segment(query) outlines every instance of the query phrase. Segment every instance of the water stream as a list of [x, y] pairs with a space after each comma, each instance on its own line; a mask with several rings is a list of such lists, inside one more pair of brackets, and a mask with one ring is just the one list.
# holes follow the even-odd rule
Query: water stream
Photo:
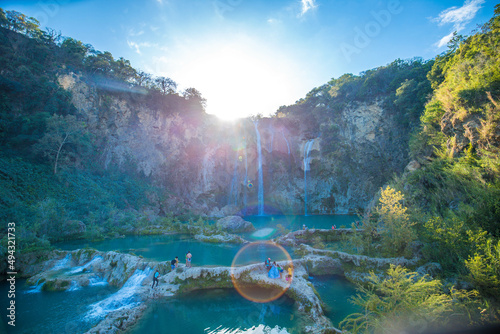
[[308, 215], [307, 210], [307, 172], [310, 168], [310, 163], [309, 154], [314, 142], [314, 139], [312, 139], [307, 142], [304, 147], [304, 215], [306, 216]]
[[260, 134], [258, 128], [258, 123], [257, 119], [254, 123], [256, 134], [257, 141], [258, 157], [258, 215], [263, 217], [264, 213], [264, 190], [263, 179], [262, 162], [261, 141]]

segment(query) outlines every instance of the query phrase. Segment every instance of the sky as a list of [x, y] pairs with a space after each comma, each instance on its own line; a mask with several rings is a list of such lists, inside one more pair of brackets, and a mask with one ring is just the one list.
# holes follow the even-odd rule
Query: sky
[[446, 50], [446, 45], [455, 30], [465, 36], [492, 17], [496, 0], [428, 1], [394, 0], [272, 0], [74, 0], [1, 0], [0, 7], [6, 10], [15, 10], [38, 19], [42, 28], [49, 27], [92, 46], [97, 50], [111, 52], [116, 60], [120, 57], [130, 60], [133, 67], [158, 76], [168, 77], [177, 82], [179, 91], [194, 86], [207, 100], [207, 112], [228, 120], [258, 114], [266, 116], [274, 113], [281, 105], [289, 105], [302, 98], [312, 89], [346, 73], [358, 74], [363, 71], [385, 65], [398, 58], [405, 59], [416, 57], [431, 59]]

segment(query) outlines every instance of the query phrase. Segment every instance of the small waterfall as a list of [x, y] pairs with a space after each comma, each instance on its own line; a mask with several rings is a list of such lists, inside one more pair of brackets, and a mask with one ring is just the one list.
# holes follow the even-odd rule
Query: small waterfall
[[238, 189], [239, 189], [238, 184], [239, 186], [238, 179], [238, 169], [239, 157], [239, 153], [240, 152], [236, 151], [236, 156], [234, 168], [232, 181], [231, 181], [229, 194], [228, 201], [228, 205], [233, 205], [237, 206], [238, 194], [239, 194]]
[[71, 283], [70, 287], [66, 290], [69, 291], [73, 291], [80, 290], [81, 288], [81, 287], [78, 283], [77, 281], [72, 280]]
[[258, 160], [258, 167], [259, 165], [258, 172], [258, 215], [260, 216], [264, 215], [264, 193], [263, 178], [262, 163], [261, 140], [260, 135], [257, 124], [258, 124], [258, 121], [254, 121], [254, 125], [256, 133], [257, 138]]
[[269, 126], [269, 130], [271, 133], [271, 138], [269, 146], [269, 152], [272, 153], [273, 151], [274, 132], [274, 129], [271, 122]]
[[98, 277], [100, 276], [94, 276], [89, 278], [89, 286], [103, 286], [108, 284], [108, 282], [103, 278]]
[[307, 142], [304, 147], [304, 204], [304, 215], [307, 216], [307, 172], [310, 168], [309, 163], [310, 163], [309, 154], [314, 142], [314, 139], [312, 139]]
[[84, 271], [90, 267], [98, 261], [99, 261], [103, 259], [101, 256], [97, 255], [90, 261], [84, 265], [73, 268], [69, 273], [70, 274], [74, 274], [79, 273]]
[[64, 258], [56, 262], [54, 266], [51, 270], [59, 270], [65, 268], [69, 266], [72, 260], [72, 256], [71, 253], [68, 253]]
[[288, 152], [288, 156], [290, 156], [290, 148], [289, 143], [286, 137], [285, 137], [283, 129], [282, 128], [281, 132], [284, 139], [287, 145]]
[[45, 283], [46, 282], [39, 284], [40, 279], [38, 279], [35, 285], [30, 287], [29, 290], [25, 291], [25, 293], [40, 293], [42, 290], [42, 288]]
[[151, 273], [151, 269], [149, 267], [144, 270], [137, 269], [131, 277], [126, 282], [121, 289], [107, 298], [90, 306], [91, 310], [87, 313], [86, 318], [101, 318], [105, 316], [110, 312], [123, 309], [129, 309], [134, 307], [140, 303], [136, 295], [136, 290], [140, 288], [143, 281]]

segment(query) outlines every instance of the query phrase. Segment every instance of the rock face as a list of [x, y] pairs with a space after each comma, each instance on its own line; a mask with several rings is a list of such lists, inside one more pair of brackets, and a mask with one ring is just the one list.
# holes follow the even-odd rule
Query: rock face
[[238, 233], [255, 231], [256, 230], [252, 223], [244, 220], [239, 216], [229, 216], [218, 220], [216, 223], [217, 228], [230, 233]]
[[[260, 119], [255, 127], [249, 118], [233, 123], [224, 123], [212, 116], [200, 114], [191, 119], [173, 106], [153, 106], [144, 92], [111, 92], [100, 89], [99, 85], [76, 75], [66, 75], [59, 78], [59, 84], [72, 93], [72, 101], [88, 128], [98, 140], [102, 168], [134, 169], [138, 173], [144, 174], [165, 191], [165, 196], [151, 199], [154, 204], [149, 210], [152, 217], [166, 212], [195, 214], [212, 217], [255, 214], [259, 205], [264, 204], [264, 214], [304, 214], [307, 197], [307, 212], [313, 214], [351, 213], [366, 206], [380, 187], [396, 173], [401, 173], [408, 163], [407, 150], [408, 134], [401, 130], [395, 116], [384, 108], [384, 100], [380, 98], [363, 102], [352, 102], [339, 111], [337, 119], [325, 119], [318, 129], [312, 130], [293, 117]], [[260, 166], [257, 142], [257, 129], [260, 137]], [[259, 174], [263, 179], [263, 189], [259, 189]], [[173, 101], [183, 98], [175, 95]]]

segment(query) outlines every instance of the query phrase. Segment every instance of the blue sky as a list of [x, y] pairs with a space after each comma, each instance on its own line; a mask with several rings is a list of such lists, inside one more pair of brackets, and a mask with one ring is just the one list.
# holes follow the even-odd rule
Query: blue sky
[[78, 0], [29, 0], [19, 1], [3, 0], [0, 6], [7, 10], [16, 10], [38, 19], [43, 27], [49, 27], [94, 46], [98, 50], [111, 52], [115, 58], [123, 57], [130, 60], [133, 66], [157, 76], [167, 76], [176, 81], [181, 89], [196, 87], [207, 100], [207, 111], [228, 118], [260, 113], [265, 115], [273, 113], [279, 106], [292, 104], [313, 88], [345, 73], [356, 73], [383, 65], [399, 58], [423, 57], [429, 59], [445, 50], [447, 40], [453, 31], [467, 35], [479, 24], [487, 22], [492, 15], [496, 1], [486, 0], [437, 1], [371, 0], [354, 1], [288, 0], [267, 1], [261, 0]]

